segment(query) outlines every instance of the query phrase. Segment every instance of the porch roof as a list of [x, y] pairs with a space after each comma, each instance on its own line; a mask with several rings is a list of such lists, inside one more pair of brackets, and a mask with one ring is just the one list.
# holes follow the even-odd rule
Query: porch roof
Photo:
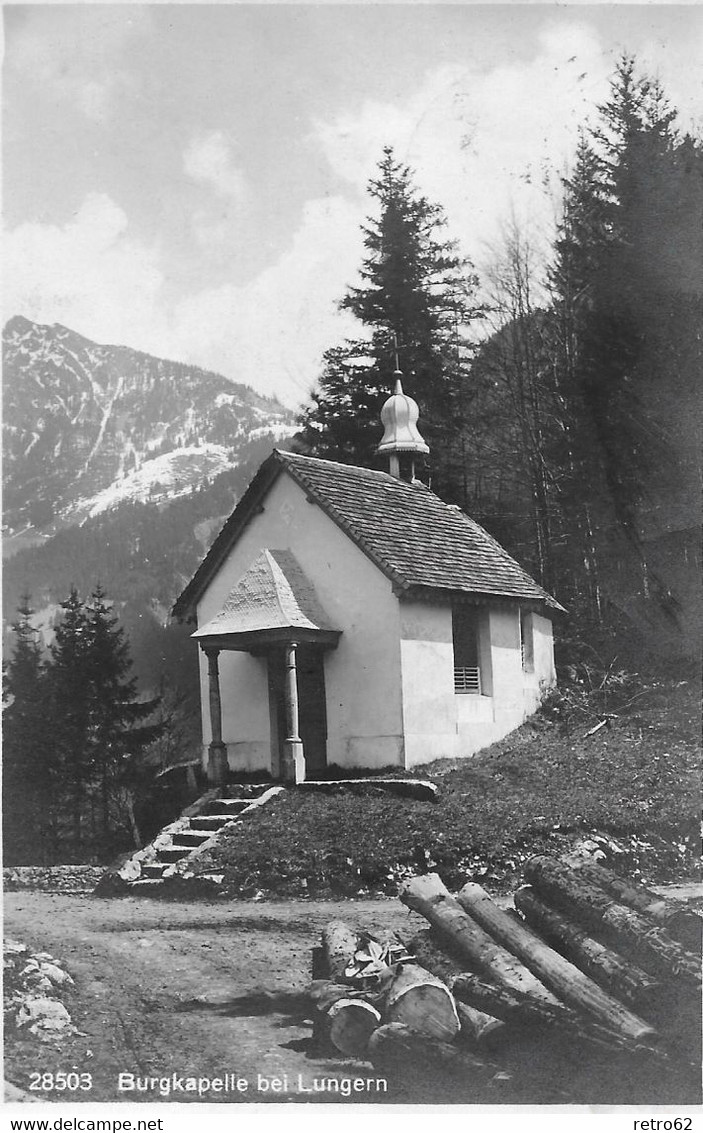
[[301, 640], [335, 642], [341, 632], [335, 628], [319, 602], [313, 586], [291, 551], [264, 548], [230, 593], [220, 611], [191, 636], [202, 642], [206, 640], [221, 647], [270, 642], [297, 637]]

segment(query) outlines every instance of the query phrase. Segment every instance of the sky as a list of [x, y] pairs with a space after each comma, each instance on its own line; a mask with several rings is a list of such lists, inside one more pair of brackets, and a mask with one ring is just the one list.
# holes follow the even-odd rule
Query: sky
[[317, 381], [322, 353], [358, 328], [336, 305], [357, 275], [363, 252], [361, 226], [371, 207], [366, 188], [387, 144], [413, 169], [418, 190], [445, 209], [448, 233], [483, 274], [514, 217], [538, 247], [546, 245], [558, 208], [560, 179], [573, 155], [578, 131], [606, 96], [614, 62], [624, 50], [635, 54], [646, 71], [659, 77], [686, 130], [703, 126], [703, 6], [487, 4], [65, 4], [4, 6], [5, 60], [3, 76], [4, 318], [20, 313], [38, 322], [63, 324], [99, 342], [120, 344], [215, 370], [297, 408]]

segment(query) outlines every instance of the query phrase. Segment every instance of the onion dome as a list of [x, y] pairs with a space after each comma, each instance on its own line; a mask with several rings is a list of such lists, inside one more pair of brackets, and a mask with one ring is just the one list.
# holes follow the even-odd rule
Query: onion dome
[[377, 450], [377, 453], [390, 455], [402, 453], [429, 453], [429, 449], [418, 430], [417, 425], [419, 410], [417, 403], [403, 392], [400, 371], [395, 370], [396, 381], [394, 393], [385, 403], [381, 411], [381, 420], [385, 431]]

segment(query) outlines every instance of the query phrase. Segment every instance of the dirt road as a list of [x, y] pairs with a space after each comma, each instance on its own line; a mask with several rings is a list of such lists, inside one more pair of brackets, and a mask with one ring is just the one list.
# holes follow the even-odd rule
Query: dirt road
[[[6, 1041], [5, 1079], [27, 1091], [33, 1073], [77, 1072], [91, 1075], [91, 1090], [69, 1094], [47, 1089], [33, 1095], [44, 1101], [223, 1102], [467, 1103], [476, 1100], [473, 1082], [440, 1084], [432, 1074], [421, 1085], [414, 1077], [401, 1088], [390, 1079], [384, 1090], [370, 1064], [323, 1057], [312, 1041], [309, 1006], [303, 992], [311, 977], [311, 952], [326, 921], [339, 917], [384, 938], [395, 930], [407, 939], [425, 923], [395, 900], [247, 902], [243, 901], [171, 902], [142, 898], [95, 898], [91, 896], [25, 892], [5, 895], [5, 934], [57, 957], [74, 977], [76, 988], [67, 1005], [81, 1034], [47, 1045], [20, 1032]], [[511, 1099], [526, 1104], [577, 1101], [582, 1103], [699, 1104], [699, 1075], [664, 1080], [645, 1065], [639, 1075], [623, 1074], [608, 1060], [595, 1065], [580, 1052], [564, 1050], [562, 1062], [550, 1045], [543, 1060], [531, 1044], [514, 1078], [519, 1092]], [[228, 1089], [186, 1093], [178, 1085], [188, 1078], [225, 1079]], [[369, 1084], [345, 1097], [343, 1083], [358, 1077]]]
[[[384, 936], [394, 929], [411, 936], [422, 921], [395, 901], [321, 902], [164, 902], [140, 898], [105, 899], [34, 892], [5, 894], [5, 934], [61, 959], [77, 984], [69, 1009], [82, 1035], [64, 1041], [57, 1047], [30, 1040], [8, 1044], [5, 1066], [6, 1079], [27, 1090], [32, 1071], [80, 1071], [92, 1074], [92, 1091], [71, 1094], [70, 1101], [287, 1101], [338, 1101], [329, 1093], [305, 1093], [315, 1078], [375, 1077], [368, 1064], [322, 1059], [312, 1054], [309, 1010], [302, 993], [311, 976], [311, 951], [325, 922], [338, 916]], [[249, 1089], [195, 1096], [172, 1089], [166, 1096], [158, 1085], [149, 1091], [119, 1090], [120, 1074], [146, 1078], [234, 1076], [247, 1081]], [[399, 1102], [406, 1099], [372, 1089], [343, 1100]], [[286, 1091], [264, 1089], [258, 1077], [286, 1079]], [[66, 1094], [47, 1091], [38, 1095], [44, 1100], [69, 1100]]]

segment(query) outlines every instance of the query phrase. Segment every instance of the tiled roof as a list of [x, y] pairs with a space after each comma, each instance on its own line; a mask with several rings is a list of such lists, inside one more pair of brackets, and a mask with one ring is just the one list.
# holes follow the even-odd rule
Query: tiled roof
[[374, 560], [404, 588], [409, 586], [538, 600], [556, 608], [561, 608], [481, 526], [456, 507], [446, 504], [420, 482], [408, 483], [383, 472], [277, 451], [277, 458]]
[[313, 588], [293, 554], [287, 550], [271, 550], [267, 548], [263, 550], [230, 593], [221, 611], [191, 636], [198, 638], [237, 633], [249, 633], [264, 630], [287, 629], [330, 630], [334, 628], [318, 601]]
[[285, 470], [401, 590], [419, 588], [450, 596], [458, 593], [509, 598], [540, 603], [554, 610], [562, 609], [483, 528], [457, 508], [446, 504], [420, 482], [409, 483], [378, 471], [275, 450], [262, 466], [173, 610], [178, 617], [192, 612], [197, 601], [278, 475]]

